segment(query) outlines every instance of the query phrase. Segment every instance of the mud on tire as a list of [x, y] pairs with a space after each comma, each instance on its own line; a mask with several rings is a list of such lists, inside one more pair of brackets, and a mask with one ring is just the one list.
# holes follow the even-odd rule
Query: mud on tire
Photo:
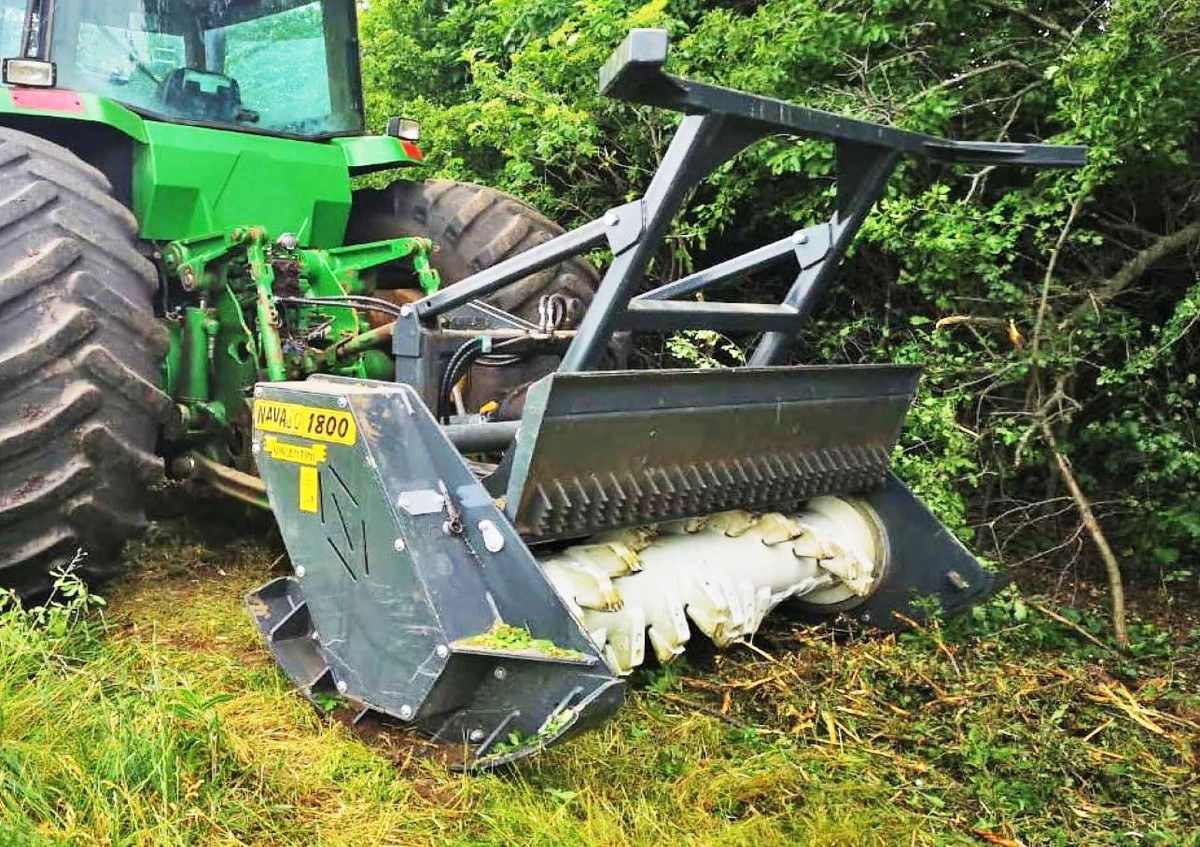
[[161, 475], [162, 462], [153, 454], [159, 426], [172, 406], [158, 386], [160, 364], [167, 351], [167, 337], [151, 307], [158, 284], [155, 268], [136, 248], [138, 227], [133, 214], [114, 198], [108, 178], [60, 146], [15, 130], [0, 127], [0, 583], [31, 596], [47, 590], [51, 572], [84, 549], [83, 576], [93, 580], [112, 573], [122, 543], [144, 527], [144, 493]]

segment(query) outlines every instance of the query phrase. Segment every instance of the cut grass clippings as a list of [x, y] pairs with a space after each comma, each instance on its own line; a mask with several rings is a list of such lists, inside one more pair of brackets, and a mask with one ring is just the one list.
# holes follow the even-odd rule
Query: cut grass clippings
[[[401, 731], [389, 731], [368, 742], [319, 717], [274, 667], [241, 606], [243, 593], [269, 578], [274, 551], [240, 541], [198, 545], [185, 528], [137, 547], [135, 576], [110, 590], [110, 607], [60, 615], [55, 625], [35, 627], [14, 611], [0, 619], [0, 844], [157, 845], [591, 844], [646, 845], [1200, 844], [1200, 786], [1196, 761], [1200, 724], [1196, 642], [1135, 626], [1135, 654], [1120, 657], [1028, 606], [1013, 590], [972, 615], [920, 632], [840, 643], [825, 630], [774, 624], [755, 646], [636, 677], [624, 710], [601, 730], [546, 752], [504, 774], [459, 777], [423, 755], [424, 746]], [[1063, 609], [1074, 625], [1098, 635], [1100, 624]]]

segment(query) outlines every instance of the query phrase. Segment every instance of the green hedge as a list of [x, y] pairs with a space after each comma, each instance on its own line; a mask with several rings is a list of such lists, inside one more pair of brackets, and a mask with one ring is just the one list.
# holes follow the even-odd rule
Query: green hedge
[[[797, 352], [805, 360], [922, 362], [928, 370], [906, 432], [900, 470], [983, 555], [1057, 566], [1093, 556], [1037, 423], [1045, 418], [1129, 571], [1182, 580], [1197, 572], [1195, 550], [1200, 539], [1200, 385], [1200, 286], [1191, 257], [1200, 242], [1197, 118], [1200, 114], [1200, 4], [1129, 0], [1113, 3], [921, 0], [628, 3], [612, 0], [471, 3], [373, 0], [363, 18], [368, 105], [375, 125], [392, 113], [420, 119], [431, 173], [493, 185], [517, 193], [565, 222], [589, 217], [642, 191], [677, 116], [604, 100], [596, 94], [597, 70], [631, 26], [663, 26], [673, 34], [672, 72], [908, 128], [967, 139], [1085, 143], [1092, 148], [1088, 167], [1072, 172], [951, 168], [907, 162], [893, 180], [842, 277]], [[831, 199], [832, 149], [780, 137], [746, 152], [699, 190], [653, 268], [655, 279], [668, 278], [827, 216]], [[702, 334], [642, 352], [652, 356], [728, 360], [728, 341]], [[788, 280], [768, 277], [744, 282], [740, 295], [776, 298]]]

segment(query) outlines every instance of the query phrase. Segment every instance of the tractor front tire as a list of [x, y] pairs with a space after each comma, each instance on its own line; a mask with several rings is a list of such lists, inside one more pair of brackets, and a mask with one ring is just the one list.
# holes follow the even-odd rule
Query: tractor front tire
[[167, 335], [152, 311], [158, 280], [155, 268], [137, 249], [138, 224], [131, 212], [115, 199], [108, 178], [64, 148], [20, 131], [0, 127], [0, 584], [29, 597], [44, 596], [51, 588], [55, 571], [82, 554], [79, 575], [93, 582], [114, 572], [122, 544], [146, 525], [143, 506], [148, 488], [162, 476], [162, 462], [154, 453], [159, 427], [170, 412], [171, 400], [159, 388], [161, 362], [167, 351]]

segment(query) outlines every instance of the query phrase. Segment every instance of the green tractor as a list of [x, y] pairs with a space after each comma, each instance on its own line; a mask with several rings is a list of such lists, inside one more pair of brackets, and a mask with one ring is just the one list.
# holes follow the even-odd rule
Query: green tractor
[[[0, 0], [0, 55], [7, 57], [0, 96], [0, 218], [0, 581], [30, 592], [44, 588], [51, 571], [85, 548], [90, 575], [112, 567], [122, 542], [144, 527], [143, 500], [167, 462], [264, 506], [250, 453], [250, 389], [259, 378], [300, 378], [315, 373], [391, 378], [391, 358], [380, 338], [367, 335], [379, 313], [275, 303], [275, 297], [369, 296], [386, 284], [393, 300], [414, 299], [562, 231], [522, 203], [489, 189], [447, 182], [399, 181], [386, 190], [352, 192], [354, 176], [421, 163], [416, 126], [393, 120], [386, 135], [365, 135], [353, 0]], [[566, 261], [494, 302], [517, 316], [535, 319], [544, 295], [559, 294], [575, 314], [589, 299], [599, 278], [584, 261]]]
[[[721, 647], [749, 638], [780, 604], [802, 617], [876, 629], [971, 606], [995, 588], [991, 575], [888, 469], [920, 373], [915, 367], [787, 365], [793, 339], [832, 282], [842, 257], [903, 156], [948, 164], [1080, 166], [1082, 148], [943, 140], [667, 75], [667, 33], [634, 29], [600, 74], [605, 95], [683, 114], [646, 193], [567, 233], [514, 198], [470, 184], [400, 180], [384, 190], [353, 191], [353, 177], [421, 163], [415, 124], [395, 118], [382, 136], [365, 135], [353, 0], [0, 0], [0, 338], [0, 582], [34, 595], [82, 548], [89, 576], [102, 576], [144, 524], [144, 499], [163, 473], [197, 479], [275, 514], [294, 569], [246, 598], [256, 625], [284, 671], [315, 704], [402, 723], [462, 750], [466, 766], [502, 765], [599, 723], [621, 704], [624, 678], [647, 660], [671, 661], [697, 633]], [[833, 143], [838, 184], [832, 216], [719, 264], [646, 291], [646, 273], [693, 187], [752, 143], [784, 135]], [[755, 341], [746, 367], [709, 370], [626, 370], [632, 335], [710, 328]], [[774, 265], [792, 266], [796, 278], [782, 303], [727, 302], [717, 290], [725, 281]], [[582, 256], [605, 247], [613, 256], [602, 278]]]

